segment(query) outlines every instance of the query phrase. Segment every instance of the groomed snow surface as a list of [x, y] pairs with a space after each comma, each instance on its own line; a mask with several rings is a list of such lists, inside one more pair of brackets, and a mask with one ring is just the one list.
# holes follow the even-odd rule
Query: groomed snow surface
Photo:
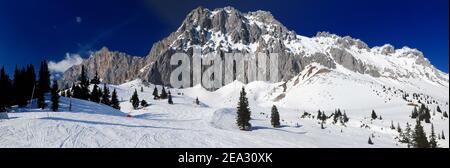
[[[152, 93], [155, 85], [146, 85], [137, 80], [118, 86], [110, 85], [110, 90], [116, 88], [121, 102], [122, 112], [109, 107], [88, 101], [72, 99], [72, 111], [68, 110], [69, 98], [60, 97], [60, 112], [52, 112], [48, 109], [42, 110], [31, 108], [12, 108], [13, 112], [8, 113], [9, 119], [0, 121], [0, 147], [48, 147], [52, 148], [93, 147], [117, 147], [121, 148], [162, 147], [263, 147], [281, 147], [336, 148], [407, 147], [394, 139], [400, 134], [389, 128], [392, 120], [396, 127], [398, 122], [404, 130], [406, 123], [415, 124], [414, 120], [409, 118], [412, 108], [402, 99], [401, 94], [394, 94], [395, 83], [389, 83], [388, 79], [382, 84], [372, 78], [362, 76], [356, 78], [346, 74], [320, 70], [320, 67], [311, 68], [285, 84], [281, 83], [252, 82], [246, 85], [239, 82], [234, 82], [214, 92], [207, 91], [199, 86], [185, 89], [171, 89], [174, 105], [169, 105], [166, 100], [153, 100]], [[245, 85], [252, 113], [252, 131], [240, 131], [235, 124], [237, 103], [241, 87]], [[304, 111], [316, 116], [319, 109], [329, 115], [337, 108], [346, 113], [350, 119], [346, 126], [331, 123], [332, 119], [328, 120], [322, 129], [317, 119], [301, 117]], [[435, 112], [431, 119], [437, 135], [444, 131], [447, 140], [438, 140], [439, 147], [449, 147], [449, 125], [448, 118], [443, 118], [441, 113]], [[437, 88], [433, 93], [441, 109], [448, 111], [448, 88]], [[151, 106], [133, 111], [129, 99], [136, 88], [140, 99], [145, 99]], [[273, 104], [278, 106], [282, 128], [272, 128], [270, 124], [270, 109]], [[382, 120], [371, 120], [370, 115], [373, 108]], [[431, 125], [423, 122], [425, 131], [430, 135]], [[368, 145], [368, 136], [370, 136], [375, 145]], [[201, 101], [200, 105], [194, 104], [196, 96]], [[381, 86], [392, 86], [391, 92]], [[430, 110], [435, 111], [436, 105], [430, 105]], [[139, 92], [142, 86], [145, 92]], [[161, 87], [157, 86], [160, 92]]]

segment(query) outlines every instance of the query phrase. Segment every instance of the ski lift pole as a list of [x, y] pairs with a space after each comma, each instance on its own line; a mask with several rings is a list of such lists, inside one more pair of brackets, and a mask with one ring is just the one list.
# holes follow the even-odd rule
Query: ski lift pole
[[36, 83], [35, 85], [34, 83], [33, 88], [30, 100], [29, 110], [31, 111], [32, 103], [33, 97], [34, 99], [34, 94], [36, 86]]

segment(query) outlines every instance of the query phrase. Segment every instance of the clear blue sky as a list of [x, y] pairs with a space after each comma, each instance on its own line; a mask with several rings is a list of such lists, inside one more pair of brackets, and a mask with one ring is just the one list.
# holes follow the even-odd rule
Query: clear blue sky
[[145, 56], [149, 51], [153, 43], [167, 36], [178, 28], [188, 12], [200, 5], [209, 8], [232, 6], [244, 12], [261, 9], [269, 11], [281, 22], [287, 27], [301, 35], [312, 36], [319, 31], [328, 31], [343, 36], [348, 35], [361, 39], [372, 46], [390, 43], [399, 48], [405, 45], [423, 51], [426, 57], [439, 69], [448, 72], [449, 50], [449, 15], [448, 0], [316, 0], [285, 1], [281, 0], [242, 0], [226, 1], [204, 0], [197, 1], [189, 0], [165, 0], [159, 1], [143, 0], [19, 0], [0, 0], [0, 65], [5, 65], [10, 74], [16, 64], [22, 65], [31, 63], [37, 65], [41, 59], [54, 60], [61, 60], [68, 53], [78, 53], [85, 57], [89, 50], [99, 50], [103, 45], [113, 50], [121, 51], [138, 56]]

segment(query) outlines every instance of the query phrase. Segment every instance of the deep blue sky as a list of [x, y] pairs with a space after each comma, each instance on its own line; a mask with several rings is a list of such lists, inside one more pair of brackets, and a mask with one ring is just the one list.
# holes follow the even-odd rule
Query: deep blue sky
[[[226, 1], [204, 0], [197, 1], [181, 0], [164, 0], [160, 1], [142, 0], [41, 0], [0, 0], [0, 65], [5, 65], [11, 74], [16, 63], [20, 65], [31, 63], [38, 65], [39, 61], [43, 59], [52, 60], [62, 60], [66, 53], [79, 53], [86, 58], [87, 51], [100, 49], [103, 45], [113, 50], [121, 51], [138, 56], [145, 56], [149, 51], [153, 43], [167, 36], [178, 28], [185, 17], [190, 11], [199, 5], [210, 8], [232, 6], [244, 12], [261, 9], [269, 11], [285, 26], [301, 35], [312, 36], [319, 31], [328, 31], [343, 36], [347, 35], [364, 40], [370, 47], [387, 43], [393, 44], [397, 49], [406, 45], [423, 51], [426, 57], [439, 69], [448, 72], [449, 50], [449, 15], [448, 0], [322, 0], [301, 0], [295, 1], [271, 0], [242, 0]], [[77, 22], [77, 16], [82, 20]]]

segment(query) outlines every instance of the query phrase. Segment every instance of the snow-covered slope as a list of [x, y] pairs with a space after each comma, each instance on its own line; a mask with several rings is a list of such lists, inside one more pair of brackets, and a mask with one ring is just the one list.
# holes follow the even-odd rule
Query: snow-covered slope
[[[170, 89], [175, 105], [169, 105], [166, 100], [153, 100], [152, 92], [155, 85], [145, 84], [138, 80], [117, 86], [110, 85], [111, 89], [116, 88], [121, 102], [122, 112], [109, 107], [86, 101], [72, 99], [73, 108], [71, 112], [68, 111], [69, 98], [61, 98], [62, 107], [59, 112], [51, 112], [34, 109], [14, 109], [9, 115], [10, 119], [0, 121], [0, 147], [406, 147], [395, 139], [399, 134], [390, 128], [391, 121], [404, 127], [406, 122], [415, 123], [408, 117], [412, 108], [401, 98], [396, 95], [393, 87], [389, 90], [382, 85], [366, 79], [350, 86], [338, 75], [344, 75], [325, 70], [317, 64], [312, 70], [303, 72], [291, 81], [273, 84], [264, 82], [255, 82], [245, 85], [236, 81], [214, 92], [209, 92], [199, 86], [185, 89]], [[253, 130], [249, 132], [238, 130], [235, 124], [236, 106], [240, 90], [243, 85], [247, 89], [252, 115]], [[325, 129], [321, 129], [319, 121], [310, 117], [301, 117], [307, 111], [314, 117], [319, 109], [329, 115], [338, 107], [347, 114], [350, 119], [346, 126], [339, 124], [332, 124], [331, 119], [324, 124]], [[437, 133], [443, 131], [445, 136], [449, 135], [448, 118], [442, 118], [439, 112], [431, 117]], [[270, 109], [273, 104], [277, 105], [281, 116], [282, 128], [271, 128], [270, 123]], [[129, 99], [136, 88], [140, 98], [150, 103], [149, 107], [132, 110]], [[369, 120], [372, 108], [382, 116], [383, 120]], [[448, 139], [439, 141], [440, 147], [448, 147]], [[439, 99], [441, 109], [447, 110], [449, 106]], [[424, 127], [429, 135], [431, 125], [424, 123]], [[375, 144], [370, 146], [367, 141], [370, 135]], [[194, 104], [196, 96], [200, 99], [201, 105]], [[139, 92], [142, 86], [145, 92]], [[435, 105], [429, 105], [434, 110]]]

